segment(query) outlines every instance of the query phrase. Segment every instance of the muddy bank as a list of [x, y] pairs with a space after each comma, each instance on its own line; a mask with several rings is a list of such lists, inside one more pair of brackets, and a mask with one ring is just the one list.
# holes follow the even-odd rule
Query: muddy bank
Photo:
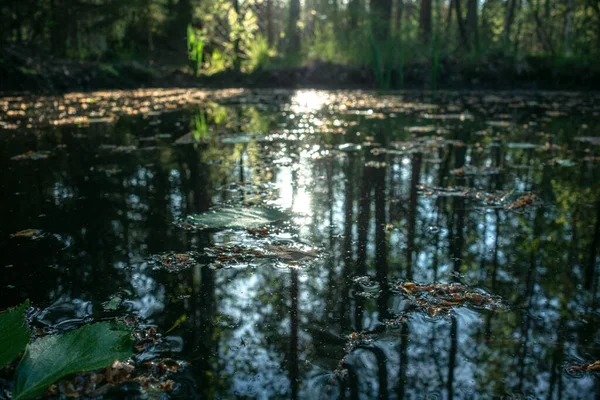
[[[380, 88], [372, 68], [346, 66], [316, 60], [303, 66], [282, 68], [266, 68], [250, 74], [228, 71], [209, 76], [194, 77], [180, 68], [132, 61], [124, 62], [84, 62], [55, 59], [48, 55], [14, 46], [5, 46], [0, 49], [0, 92], [5, 94], [18, 92], [51, 93], [105, 89], [129, 89], [149, 87], [206, 87], [215, 88], [238, 87], [269, 88], [309, 88], [332, 89], [340, 88], [367, 89]], [[389, 74], [389, 81], [382, 87], [392, 89], [409, 88], [418, 89], [429, 88], [452, 89], [556, 89], [581, 90], [600, 89], [600, 66], [578, 60], [571, 60], [534, 57], [517, 60], [499, 57], [490, 57], [476, 62], [467, 63], [453, 58], [443, 59], [437, 67], [437, 74], [432, 74], [432, 65], [429, 61], [414, 62], [401, 68], [393, 68]]]

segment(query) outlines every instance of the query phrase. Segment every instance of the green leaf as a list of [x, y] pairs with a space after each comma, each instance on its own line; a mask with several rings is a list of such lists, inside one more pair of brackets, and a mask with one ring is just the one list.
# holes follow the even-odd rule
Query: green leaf
[[132, 353], [132, 345], [130, 337], [130, 329], [126, 326], [103, 322], [82, 327], [61, 336], [53, 335], [40, 338], [27, 346], [24, 356], [17, 368], [14, 386], [13, 396], [14, 400], [33, 398], [42, 395], [51, 384], [63, 377], [76, 372], [89, 371], [106, 367], [116, 360], [123, 360], [129, 358]]
[[0, 369], [4, 368], [7, 364], [14, 360], [16, 356], [24, 350], [30, 338], [29, 329], [25, 320], [25, 312], [29, 305], [29, 300], [26, 301], [17, 307], [5, 311], [0, 314]]
[[178, 223], [179, 226], [187, 229], [217, 229], [238, 228], [242, 229], [257, 228], [280, 220], [287, 219], [288, 215], [283, 212], [276, 209], [261, 207], [251, 207], [247, 208], [241, 207], [229, 207], [209, 211], [194, 215], [189, 216], [184, 220]]

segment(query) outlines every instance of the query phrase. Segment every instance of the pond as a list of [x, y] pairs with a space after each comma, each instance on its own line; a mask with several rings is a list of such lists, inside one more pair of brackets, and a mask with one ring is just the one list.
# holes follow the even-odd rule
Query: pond
[[[501, 92], [408, 92], [222, 90], [214, 91], [172, 89], [0, 98], [0, 187], [2, 191], [0, 237], [0, 310], [30, 301], [26, 317], [35, 337], [68, 332], [94, 322], [127, 319], [156, 336], [152, 346], [139, 347], [130, 364], [169, 359], [180, 365], [159, 392], [145, 393], [143, 385], [120, 383], [104, 394], [108, 398], [132, 397], [299, 399], [589, 398], [600, 395], [600, 366], [600, 306], [598, 292], [598, 252], [600, 244], [600, 95], [587, 93]], [[83, 385], [55, 385], [48, 394], [92, 395]], [[0, 374], [1, 398], [11, 391], [13, 369]]]

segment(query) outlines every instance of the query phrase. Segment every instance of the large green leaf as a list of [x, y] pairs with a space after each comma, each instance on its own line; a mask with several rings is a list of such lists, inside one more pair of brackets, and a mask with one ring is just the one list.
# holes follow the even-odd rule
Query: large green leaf
[[239, 228], [257, 228], [279, 220], [287, 219], [288, 215], [283, 212], [276, 209], [261, 207], [227, 207], [189, 216], [184, 220], [179, 222], [179, 226], [189, 229], [216, 229]]
[[29, 329], [25, 320], [25, 312], [29, 305], [29, 300], [17, 307], [0, 313], [0, 369], [5, 367], [9, 363], [14, 360], [16, 356], [24, 350], [30, 338]]
[[130, 329], [123, 325], [112, 324], [107, 322], [103, 322], [82, 327], [61, 336], [54, 335], [41, 338], [28, 345], [22, 359], [17, 368], [14, 386], [13, 399], [16, 400], [34, 398], [43, 394], [50, 385], [62, 377], [76, 372], [89, 371], [109, 366], [113, 361], [126, 359], [132, 355], [132, 345], [130, 337]]

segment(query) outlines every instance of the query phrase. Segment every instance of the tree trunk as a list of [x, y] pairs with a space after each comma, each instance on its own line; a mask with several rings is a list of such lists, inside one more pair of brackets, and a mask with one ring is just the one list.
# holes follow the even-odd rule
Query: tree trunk
[[419, 23], [420, 25], [421, 41], [425, 44], [429, 44], [431, 37], [431, 32], [432, 10], [432, 4], [431, 0], [422, 0], [421, 2]]
[[399, 36], [401, 39], [402, 35], [402, 21], [403, 17], [404, 5], [403, 0], [396, 0], [396, 8], [394, 26], [394, 30], [395, 34]]
[[391, 25], [392, 5], [392, 0], [372, 0], [371, 4], [372, 6], [372, 24], [373, 32], [378, 43], [381, 43], [388, 39]]
[[514, 22], [514, 14], [517, 0], [508, 0], [507, 2], [506, 9], [504, 25], [504, 42], [506, 46], [510, 41], [510, 34], [513, 22]]
[[459, 33], [462, 45], [468, 52], [470, 49], [470, 47], [466, 32], [465, 25], [462, 18], [461, 0], [455, 0], [455, 5], [457, 24], [459, 29]]
[[273, 0], [266, 0], [266, 21], [267, 39], [269, 46], [273, 46], [274, 44], [274, 38], [273, 19], [272, 10], [273, 6], [272, 4]]
[[467, 35], [473, 48], [478, 49], [479, 47], [478, 17], [478, 0], [468, 0], [467, 4], [467, 8], [466, 25]]
[[[235, 71], [239, 71], [241, 67], [240, 46], [240, 33], [238, 27], [234, 27], [234, 31], [236, 32], [235, 37], [233, 41], [233, 68]], [[233, 4], [236, 15], [235, 23], [241, 25], [240, 11], [239, 0], [233, 0]]]
[[51, 30], [51, 46], [53, 54], [61, 57], [66, 56], [67, 49], [68, 27], [69, 25], [67, 15], [67, 6], [58, 0], [54, 0], [51, 4], [51, 17], [52, 21]]
[[350, 0], [348, 8], [349, 8], [349, 23], [350, 29], [355, 30], [358, 26], [358, 20], [359, 18], [361, 5], [360, 0]]
[[573, 15], [573, 11], [574, 5], [573, 0], [567, 0], [567, 8], [565, 16], [564, 37], [564, 49], [563, 53], [567, 55], [571, 53], [571, 40]]
[[446, 46], [448, 49], [450, 42], [450, 36], [452, 20], [452, 12], [454, 8], [455, 2], [455, 0], [449, 0], [448, 12], [447, 16], [446, 35], [445, 34], [446, 42]]
[[287, 33], [288, 39], [288, 53], [293, 54], [298, 53], [300, 49], [300, 38], [298, 28], [298, 24], [300, 17], [300, 0], [290, 0], [290, 9], [288, 25]]
[[187, 52], [186, 35], [187, 27], [193, 23], [193, 11], [192, 0], [180, 0], [177, 4], [177, 8], [174, 10], [176, 14], [174, 19], [173, 36], [175, 41], [173, 48], [180, 54], [187, 57], [186, 52]]

